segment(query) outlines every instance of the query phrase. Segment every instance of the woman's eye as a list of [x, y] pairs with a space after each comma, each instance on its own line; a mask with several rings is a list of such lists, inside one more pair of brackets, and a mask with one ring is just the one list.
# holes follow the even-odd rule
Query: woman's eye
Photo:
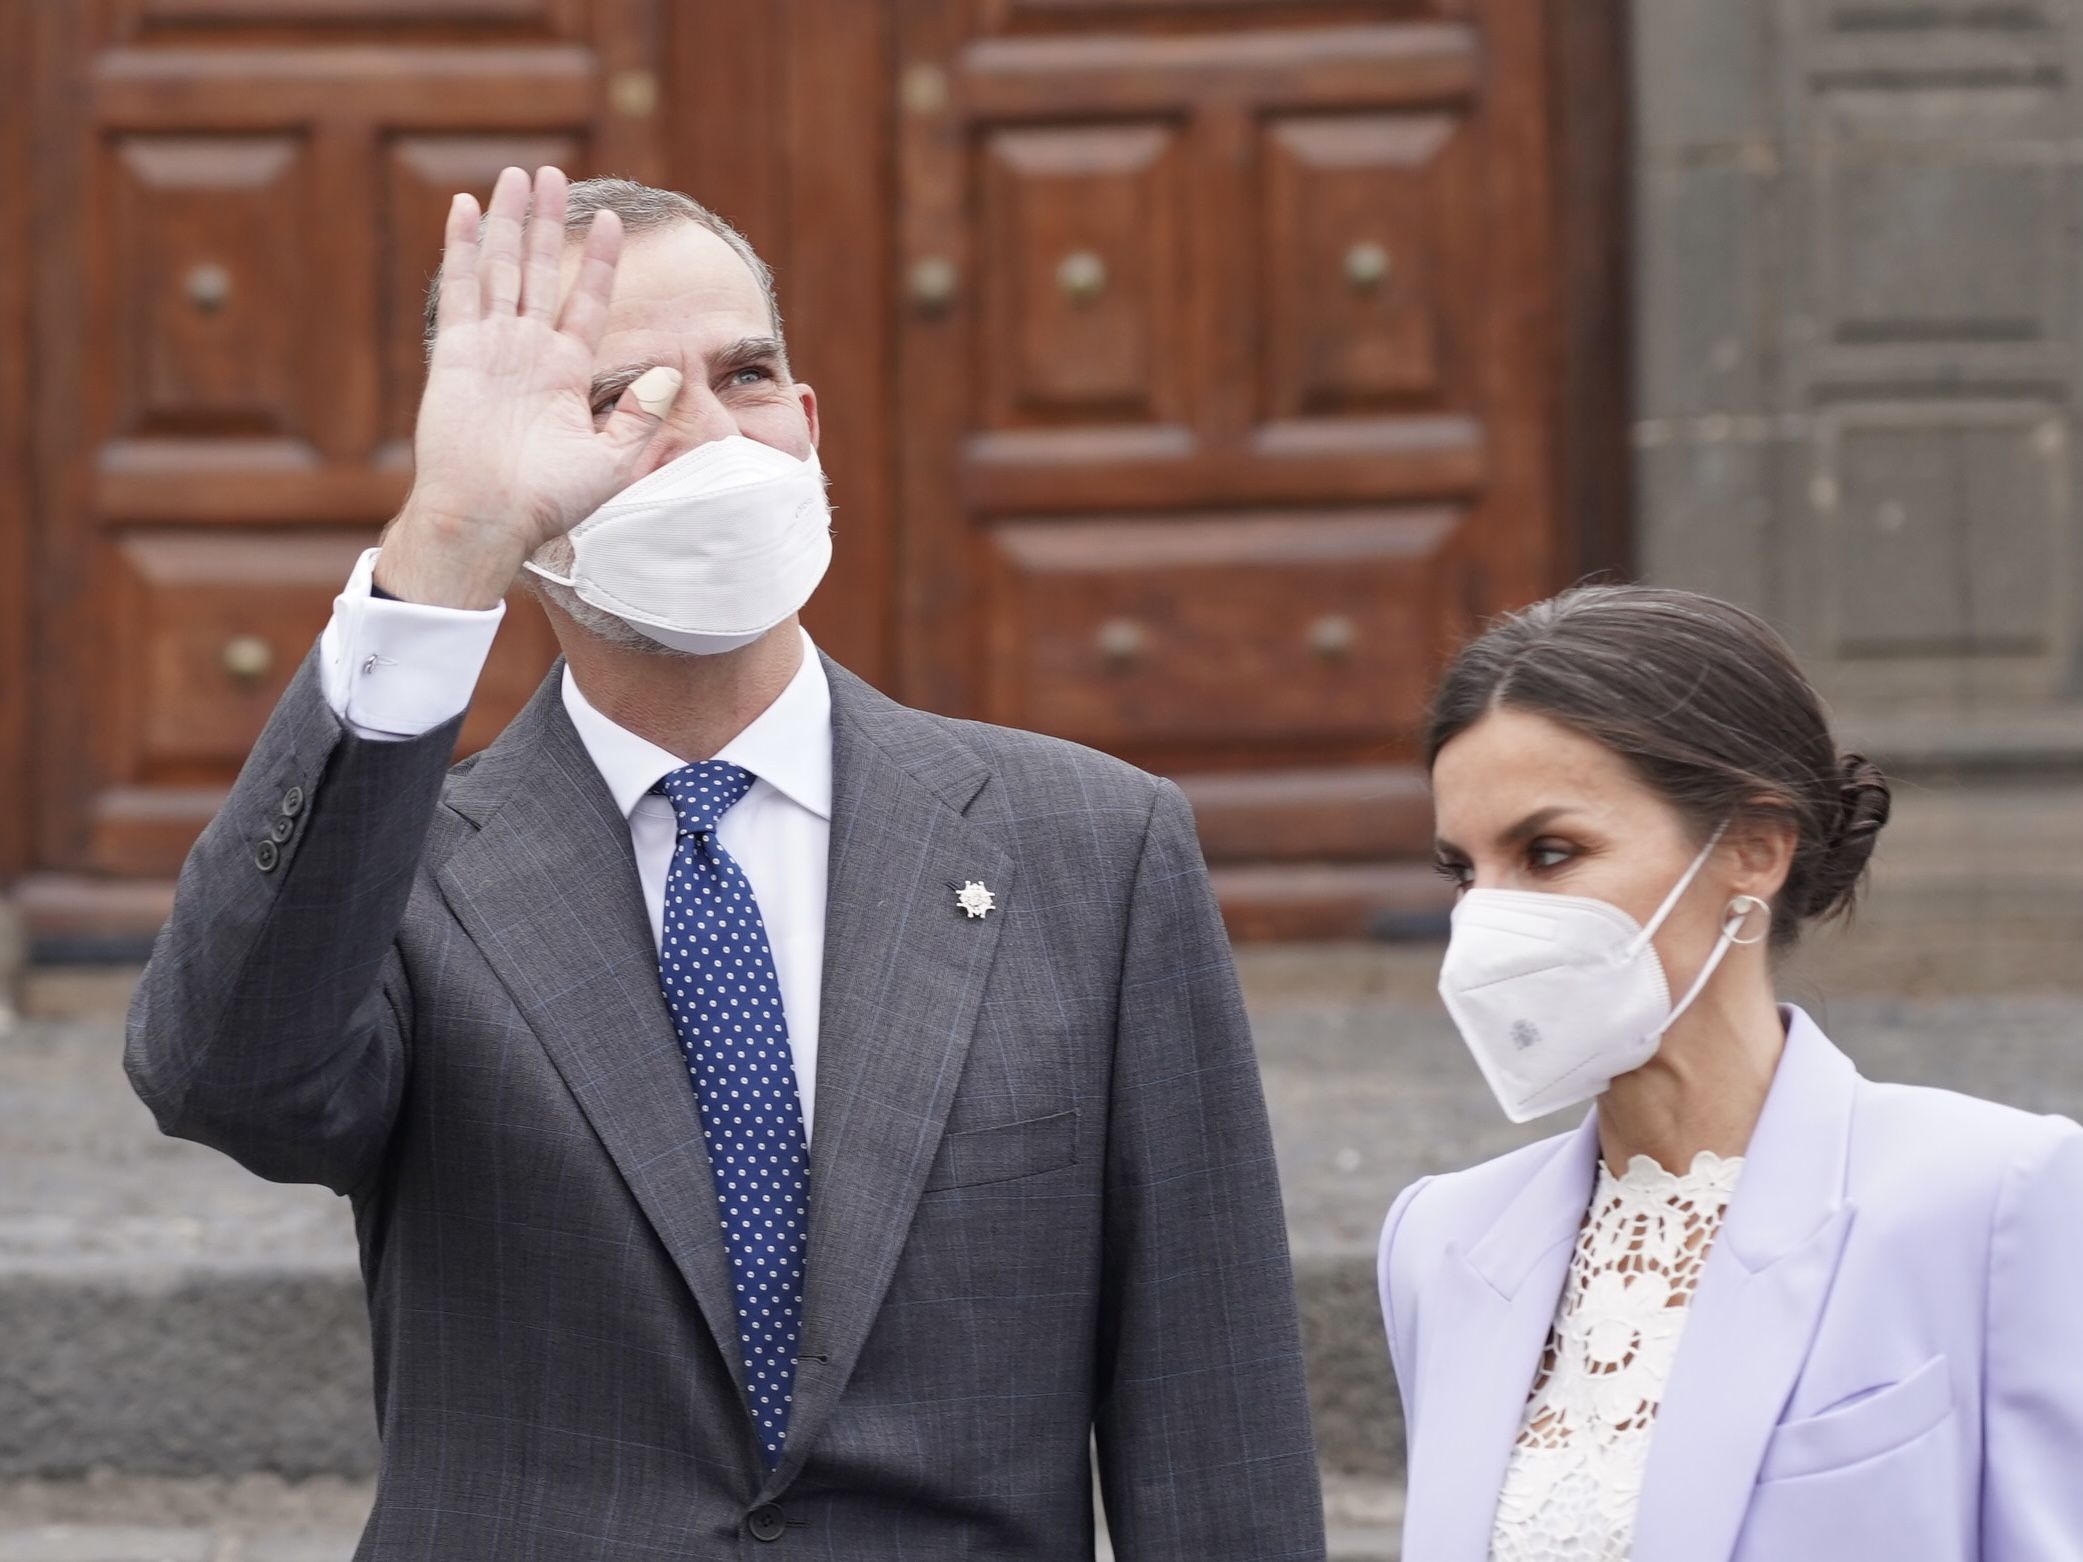
[[1455, 862], [1436, 858], [1433, 865], [1436, 873], [1458, 889], [1467, 889], [1471, 883], [1473, 878], [1472, 869], [1465, 863]]
[[1539, 869], [1552, 869], [1563, 865], [1572, 859], [1574, 852], [1569, 848], [1551, 843], [1534, 845], [1529, 851], [1529, 859], [1533, 866]]

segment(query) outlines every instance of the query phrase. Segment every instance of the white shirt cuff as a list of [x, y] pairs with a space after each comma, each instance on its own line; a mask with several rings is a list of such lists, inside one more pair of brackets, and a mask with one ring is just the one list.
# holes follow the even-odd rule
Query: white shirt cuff
[[373, 547], [362, 554], [335, 604], [320, 643], [320, 667], [324, 694], [329, 706], [348, 728], [363, 738], [396, 741], [420, 736], [466, 710], [506, 607], [504, 601], [487, 610], [466, 610], [377, 598], [371, 595], [373, 565], [380, 551]]

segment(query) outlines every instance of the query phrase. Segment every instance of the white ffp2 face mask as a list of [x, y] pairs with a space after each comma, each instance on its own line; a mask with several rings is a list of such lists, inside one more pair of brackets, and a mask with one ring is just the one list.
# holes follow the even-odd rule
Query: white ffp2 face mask
[[561, 576], [531, 561], [525, 567], [673, 650], [715, 655], [749, 645], [804, 607], [832, 561], [832, 543], [823, 475], [814, 452], [806, 461], [749, 438], [732, 435], [696, 447], [628, 486], [571, 529], [571, 572]]
[[1510, 1119], [1519, 1123], [1594, 1098], [1616, 1077], [1647, 1064], [1669, 1029], [1698, 996], [1732, 945], [1756, 943], [1766, 935], [1741, 936], [1752, 911], [1768, 909], [1757, 897], [1737, 896], [1725, 909], [1722, 932], [1692, 987], [1674, 1007], [1652, 939], [1701, 870], [1723, 832], [1718, 829], [1645, 927], [1614, 905], [1591, 897], [1479, 888], [1466, 891], [1453, 912], [1452, 933], [1438, 987], [1444, 1002], [1499, 1104]]

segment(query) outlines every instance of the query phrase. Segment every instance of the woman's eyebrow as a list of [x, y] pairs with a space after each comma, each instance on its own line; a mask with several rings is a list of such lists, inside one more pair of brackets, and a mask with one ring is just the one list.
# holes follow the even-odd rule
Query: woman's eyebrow
[[1579, 811], [1570, 805], [1555, 805], [1532, 812], [1498, 837], [1501, 844], [1514, 845], [1529, 840], [1558, 820]]
[[[1581, 811], [1572, 805], [1553, 805], [1533, 812], [1499, 835], [1499, 845], [1512, 846], [1532, 839], [1559, 819]], [[1443, 837], [1435, 837], [1434, 852], [1439, 855], [1466, 858], [1467, 854], [1462, 849]]]

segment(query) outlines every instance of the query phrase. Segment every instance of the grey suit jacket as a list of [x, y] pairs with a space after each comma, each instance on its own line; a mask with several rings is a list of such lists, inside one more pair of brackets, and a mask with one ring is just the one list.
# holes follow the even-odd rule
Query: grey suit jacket
[[[626, 825], [561, 706], [556, 671], [492, 748], [451, 770], [454, 724], [403, 744], [359, 740], [326, 707], [312, 659], [284, 695], [222, 810], [196, 845], [130, 1015], [126, 1066], [165, 1131], [218, 1147], [266, 1178], [321, 1183], [353, 1198], [374, 1335], [382, 1473], [358, 1559], [774, 1558], [1088, 1558], [1092, 1553], [1090, 1439], [1123, 1562], [1323, 1558], [1322, 1520], [1277, 1176], [1246, 1022], [1185, 801], [1172, 785], [1070, 744], [903, 709], [834, 666], [835, 789], [803, 1347], [785, 1463], [764, 1469], [746, 1403], [726, 1253], [697, 1114], [664, 1003]], [[955, 902], [970, 879], [995, 890], [1000, 910], [974, 921]]]

